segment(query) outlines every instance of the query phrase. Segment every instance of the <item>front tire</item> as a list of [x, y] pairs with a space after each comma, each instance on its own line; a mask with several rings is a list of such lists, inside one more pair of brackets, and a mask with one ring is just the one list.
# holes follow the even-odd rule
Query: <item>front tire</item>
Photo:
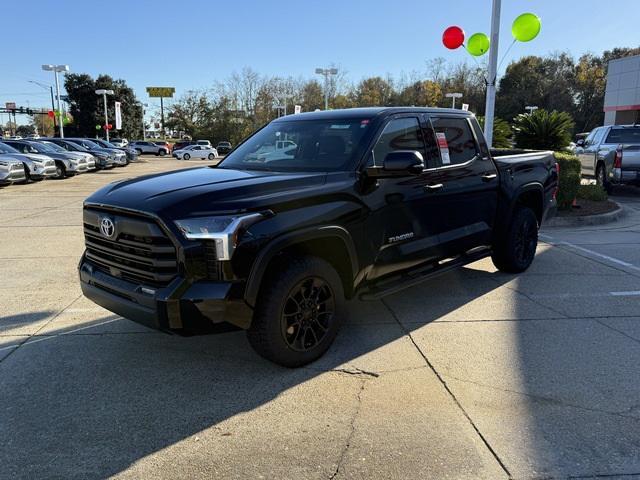
[[183, 156], [183, 160], [187, 161], [188, 160], [190, 159], [190, 154], [186, 153]]
[[64, 179], [66, 176], [66, 169], [64, 165], [60, 163], [56, 163], [56, 179]]
[[257, 302], [252, 323], [247, 333], [248, 341], [259, 355], [277, 364], [290, 368], [302, 366], [314, 361], [323, 355], [334, 341], [340, 327], [344, 313], [344, 295], [342, 283], [338, 274], [330, 264], [320, 258], [309, 256], [289, 257], [270, 268], [265, 277]]
[[536, 215], [530, 208], [524, 207], [520, 207], [514, 213], [506, 234], [503, 239], [496, 242], [493, 247], [492, 260], [497, 269], [506, 273], [520, 273], [528, 269], [534, 259], [538, 241], [538, 223]]
[[215, 159], [216, 158], [214, 154], [212, 153], [211, 152], [208, 156], [208, 159], [211, 161]]
[[159, 156], [164, 157], [167, 153], [167, 151], [163, 149], [162, 149], [158, 152]]

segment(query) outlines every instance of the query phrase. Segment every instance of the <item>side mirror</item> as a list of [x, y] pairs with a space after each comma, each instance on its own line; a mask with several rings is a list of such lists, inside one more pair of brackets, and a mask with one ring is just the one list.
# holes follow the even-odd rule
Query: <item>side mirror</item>
[[577, 139], [576, 146], [579, 147], [584, 147], [585, 143], [584, 139], [579, 139], [578, 141]]
[[417, 175], [423, 172], [424, 166], [424, 160], [422, 155], [419, 151], [405, 150], [388, 153], [384, 160], [382, 167], [376, 166], [368, 168], [367, 173], [370, 177], [383, 178], [398, 177], [410, 175]]

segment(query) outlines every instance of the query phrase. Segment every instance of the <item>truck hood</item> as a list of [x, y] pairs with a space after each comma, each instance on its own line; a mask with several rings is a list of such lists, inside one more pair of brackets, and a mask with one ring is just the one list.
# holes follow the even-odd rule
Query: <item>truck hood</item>
[[87, 199], [86, 203], [99, 204], [151, 213], [163, 217], [174, 218], [224, 212], [228, 213], [246, 210], [269, 208], [275, 204], [313, 195], [315, 190], [321, 193], [321, 188], [325, 181], [326, 173], [288, 173], [251, 170], [237, 170], [208, 167], [195, 168], [146, 176], [117, 182], [102, 188]]

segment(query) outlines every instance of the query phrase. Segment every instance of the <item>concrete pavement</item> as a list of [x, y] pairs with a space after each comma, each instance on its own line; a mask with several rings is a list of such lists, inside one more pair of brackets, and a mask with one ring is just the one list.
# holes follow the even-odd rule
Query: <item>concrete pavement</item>
[[328, 355], [305, 369], [289, 370], [268, 364], [252, 352], [242, 332], [184, 339], [154, 332], [100, 308], [81, 297], [75, 269], [82, 250], [81, 201], [107, 181], [186, 166], [184, 162], [152, 158], [146, 163], [69, 179], [0, 189], [0, 382], [0, 478], [397, 478], [595, 478], [599, 476], [640, 477], [640, 195], [631, 189], [614, 198], [630, 208], [630, 214], [620, 223], [574, 230], [546, 229], [532, 269], [519, 276], [498, 273], [488, 259], [374, 303], [350, 302], [348, 321]]

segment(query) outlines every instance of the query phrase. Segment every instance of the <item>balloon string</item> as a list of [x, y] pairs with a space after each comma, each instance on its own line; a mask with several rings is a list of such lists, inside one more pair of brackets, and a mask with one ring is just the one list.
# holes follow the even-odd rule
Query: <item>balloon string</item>
[[506, 57], [517, 40], [515, 38], [508, 48], [500, 62], [496, 71], [496, 80], [499, 71]]

